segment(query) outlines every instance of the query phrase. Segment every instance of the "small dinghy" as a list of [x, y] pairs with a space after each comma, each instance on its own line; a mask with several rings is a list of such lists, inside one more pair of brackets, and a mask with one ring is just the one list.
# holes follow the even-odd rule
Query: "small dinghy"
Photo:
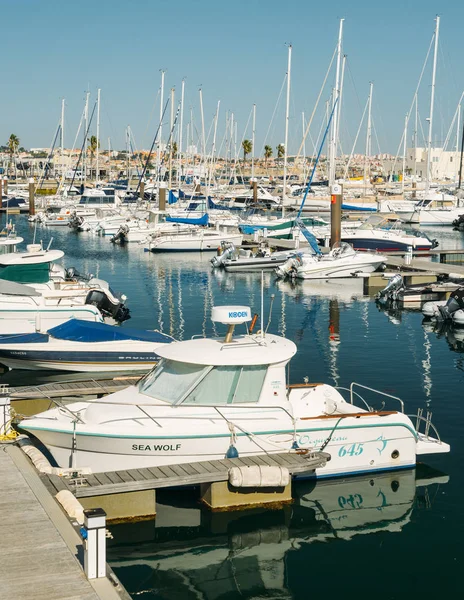
[[157, 362], [159, 358], [157, 351], [160, 346], [172, 342], [173, 338], [158, 331], [123, 328], [101, 323], [72, 319], [51, 329], [46, 333], [18, 334], [0, 336], [0, 363], [12, 368], [36, 370], [49, 369], [71, 371], [96, 372], [129, 371], [149, 371]]

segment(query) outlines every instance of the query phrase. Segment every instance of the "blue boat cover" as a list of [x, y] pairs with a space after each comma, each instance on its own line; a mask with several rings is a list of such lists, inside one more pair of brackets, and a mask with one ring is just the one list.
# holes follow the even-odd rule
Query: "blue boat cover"
[[202, 217], [198, 218], [176, 217], [169, 217], [171, 216], [166, 217], [166, 221], [168, 222], [188, 224], [205, 226], [208, 225], [209, 219], [208, 214], [204, 214]]
[[172, 204], [176, 203], [178, 199], [175, 195], [172, 190], [169, 190], [168, 200], [168, 204]]
[[173, 338], [158, 331], [142, 330], [111, 325], [101, 323], [72, 319], [60, 325], [48, 330], [48, 334], [56, 339], [84, 342], [98, 342], [117, 341], [134, 340], [147, 341], [155, 343], [168, 343], [174, 340]]
[[0, 344], [31, 343], [44, 343], [48, 342], [49, 337], [47, 334], [37, 333], [21, 333], [17, 334], [4, 334], [0, 335]]
[[356, 206], [346, 204], [342, 204], [341, 208], [345, 210], [357, 211], [372, 212], [377, 212], [377, 208]]

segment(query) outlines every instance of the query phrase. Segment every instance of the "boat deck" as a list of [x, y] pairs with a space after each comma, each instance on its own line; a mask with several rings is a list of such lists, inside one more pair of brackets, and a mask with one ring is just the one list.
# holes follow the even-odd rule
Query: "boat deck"
[[313, 452], [307, 454], [287, 453], [228, 459], [206, 461], [166, 466], [99, 473], [72, 479], [51, 475], [46, 476], [53, 487], [58, 491], [68, 489], [78, 498], [89, 497], [130, 492], [182, 486], [189, 486], [226, 481], [229, 477], [229, 469], [233, 467], [260, 466], [276, 466], [285, 467], [291, 475], [306, 473], [325, 465], [329, 455], [322, 452]]

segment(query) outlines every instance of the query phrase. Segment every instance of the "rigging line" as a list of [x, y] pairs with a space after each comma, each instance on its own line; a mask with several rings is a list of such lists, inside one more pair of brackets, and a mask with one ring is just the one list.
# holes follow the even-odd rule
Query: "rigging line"
[[[138, 182], [137, 187], [134, 194], [137, 194], [139, 190], [141, 181], [145, 176], [152, 153], [157, 140], [158, 136], [161, 126], [163, 120], [169, 103], [171, 98], [167, 98], [164, 109], [155, 135], [148, 155], [144, 165], [143, 170]], [[158, 177], [158, 172], [157, 175]]]
[[260, 155], [264, 153], [264, 149], [267, 142], [270, 130], [273, 123], [278, 106], [279, 105], [282, 94], [287, 78], [287, 74], [285, 74], [279, 94], [272, 115], [262, 146], [261, 150]]
[[157, 105], [158, 99], [160, 96], [161, 90], [161, 86], [160, 86], [155, 97], [149, 117], [142, 139], [145, 140], [145, 138], [147, 134], [152, 122], [155, 109]]
[[305, 141], [310, 129], [315, 114], [319, 104], [319, 102], [326, 84], [330, 71], [337, 52], [338, 42], [333, 54], [322, 85], [312, 113], [310, 118], [304, 135], [295, 159], [295, 162], [297, 162], [299, 158], [304, 145]]
[[327, 135], [334, 113], [336, 107], [339, 99], [339, 96], [335, 100], [327, 125], [319, 150], [313, 169], [306, 188], [302, 202], [297, 215], [297, 219], [299, 219], [301, 215], [308, 193], [310, 189], [311, 185], [315, 172]]
[[95, 111], [97, 105], [97, 101], [95, 101], [93, 108], [84, 137], [80, 152], [76, 166], [75, 170], [73, 172], [73, 177], [70, 185], [70, 189], [73, 186], [77, 170], [79, 166], [81, 158], [82, 158], [85, 146], [88, 138], [87, 137], [90, 130], [91, 125], [92, 121]]
[[42, 168], [42, 172], [39, 180], [38, 187], [42, 187], [41, 186], [45, 178], [45, 175], [46, 167], [52, 160], [55, 146], [58, 136], [61, 131], [61, 125], [59, 121], [56, 131], [53, 142], [45, 163], [43, 167]]
[[349, 158], [345, 169], [344, 175], [344, 179], [346, 179], [351, 162], [353, 156], [355, 151], [356, 146], [364, 120], [369, 103], [369, 98], [368, 98], [365, 105], [355, 138]]

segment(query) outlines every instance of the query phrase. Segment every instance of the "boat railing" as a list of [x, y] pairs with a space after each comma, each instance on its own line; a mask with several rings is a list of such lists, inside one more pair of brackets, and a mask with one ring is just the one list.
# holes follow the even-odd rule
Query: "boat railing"
[[363, 397], [353, 389], [357, 387], [391, 399], [395, 400], [400, 403], [401, 408], [401, 412], [404, 413], [404, 402], [400, 398], [390, 394], [381, 391], [355, 382], [352, 382], [349, 389], [350, 393], [350, 403], [353, 404], [354, 395], [355, 395], [362, 399], [367, 406], [367, 404]]
[[421, 423], [425, 423], [424, 430], [424, 435], [427, 440], [430, 440], [429, 433], [431, 427], [436, 436], [436, 440], [441, 444], [441, 439], [437, 429], [433, 424], [431, 420], [432, 418], [432, 412], [428, 410], [424, 418], [422, 408], [418, 408], [417, 414], [413, 415], [405, 415], [412, 419], [411, 420], [416, 419], [415, 429], [418, 434], [420, 433], [420, 427]]

